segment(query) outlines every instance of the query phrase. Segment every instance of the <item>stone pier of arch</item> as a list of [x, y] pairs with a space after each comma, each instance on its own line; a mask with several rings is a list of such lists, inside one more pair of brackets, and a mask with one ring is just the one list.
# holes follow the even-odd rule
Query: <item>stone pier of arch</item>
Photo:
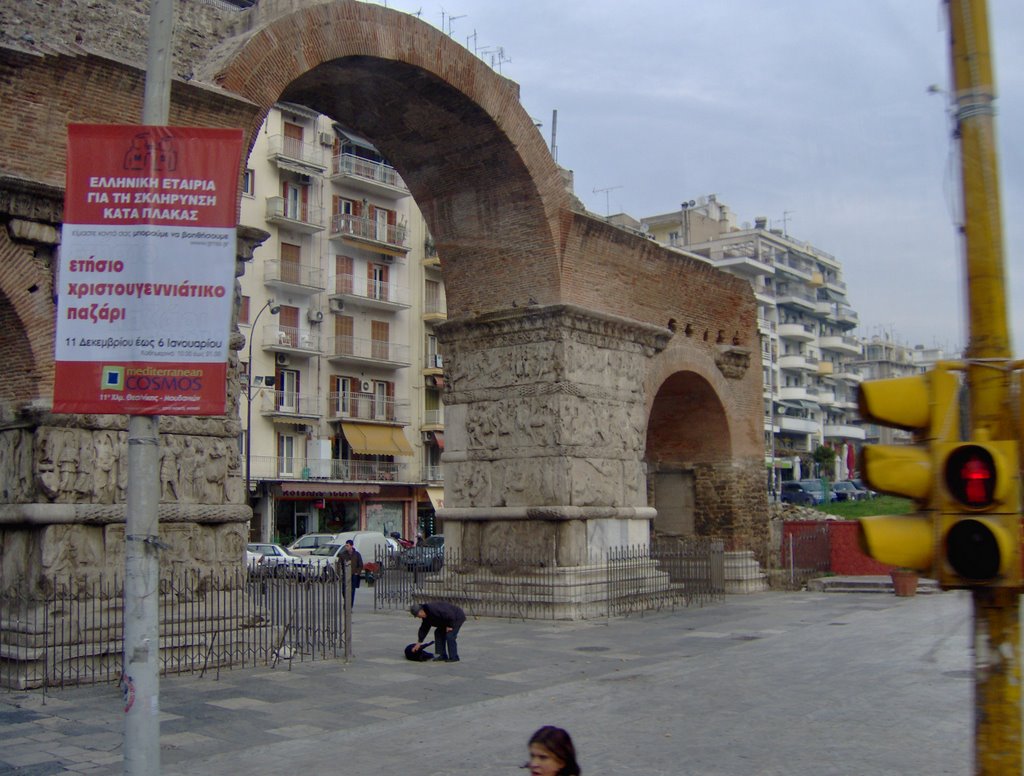
[[[647, 506], [647, 476], [643, 456], [646, 425], [645, 395], [641, 379], [650, 358], [662, 351], [672, 335], [670, 330], [569, 305], [550, 305], [511, 309], [441, 326], [438, 333], [446, 352], [446, 392], [445, 507], [438, 512], [448, 546], [464, 568], [476, 565], [480, 591], [471, 605], [476, 613], [500, 613], [514, 597], [523, 611], [542, 618], [591, 616], [607, 612], [606, 558], [612, 548], [647, 547], [655, 510]], [[637, 588], [652, 592], [669, 586], [668, 576], [650, 563], [635, 581]], [[545, 586], [523, 584], [532, 567], [542, 571]], [[515, 571], [510, 575], [488, 573], [489, 569], [512, 562]], [[431, 587], [444, 590], [444, 574]]]

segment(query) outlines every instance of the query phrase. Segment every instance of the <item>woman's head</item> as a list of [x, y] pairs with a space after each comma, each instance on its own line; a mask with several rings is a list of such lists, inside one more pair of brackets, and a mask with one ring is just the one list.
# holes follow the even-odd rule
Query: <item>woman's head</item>
[[580, 776], [581, 770], [576, 760], [576, 752], [570, 735], [563, 729], [552, 726], [544, 726], [536, 731], [529, 740], [530, 759], [529, 764], [531, 776]]

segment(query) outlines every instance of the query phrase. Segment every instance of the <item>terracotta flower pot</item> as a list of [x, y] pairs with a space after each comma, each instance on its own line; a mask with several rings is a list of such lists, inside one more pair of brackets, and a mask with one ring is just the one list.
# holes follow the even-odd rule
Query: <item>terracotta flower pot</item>
[[892, 580], [894, 592], [896, 596], [907, 597], [916, 595], [918, 581], [918, 573], [912, 570], [900, 569], [895, 569], [890, 572], [890, 576]]

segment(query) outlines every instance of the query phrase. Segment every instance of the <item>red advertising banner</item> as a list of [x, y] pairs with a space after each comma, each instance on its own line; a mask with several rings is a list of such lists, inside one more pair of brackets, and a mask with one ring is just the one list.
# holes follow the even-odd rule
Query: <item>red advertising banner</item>
[[225, 409], [228, 342], [234, 283], [237, 185], [242, 151], [241, 130], [145, 126], [69, 125], [66, 197], [58, 280], [54, 413], [221, 415]]

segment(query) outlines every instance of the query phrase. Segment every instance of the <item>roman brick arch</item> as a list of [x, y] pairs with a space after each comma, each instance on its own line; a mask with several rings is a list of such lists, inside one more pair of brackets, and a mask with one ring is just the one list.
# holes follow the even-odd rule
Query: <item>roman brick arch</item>
[[39, 400], [48, 401], [52, 394], [52, 372], [54, 324], [51, 300], [52, 292], [50, 276], [45, 265], [34, 257], [32, 247], [12, 242], [5, 232], [0, 234], [0, 351], [4, 358], [4, 379], [0, 381], [0, 404], [11, 410]]
[[444, 268], [449, 318], [476, 315], [532, 302], [543, 305], [565, 301], [560, 280], [563, 216], [570, 203], [561, 176], [536, 127], [520, 105], [517, 85], [501, 76], [447, 36], [413, 16], [366, 3], [345, 1], [307, 7], [266, 23], [220, 49], [202, 77], [265, 108], [281, 100], [305, 105], [333, 118], [372, 140], [402, 175], [430, 227]]
[[653, 399], [647, 427], [646, 458], [649, 464], [664, 465], [692, 465], [698, 463], [719, 463], [732, 459], [732, 449], [728, 420], [724, 405], [712, 385], [702, 376], [694, 372], [676, 372], [662, 383]]

